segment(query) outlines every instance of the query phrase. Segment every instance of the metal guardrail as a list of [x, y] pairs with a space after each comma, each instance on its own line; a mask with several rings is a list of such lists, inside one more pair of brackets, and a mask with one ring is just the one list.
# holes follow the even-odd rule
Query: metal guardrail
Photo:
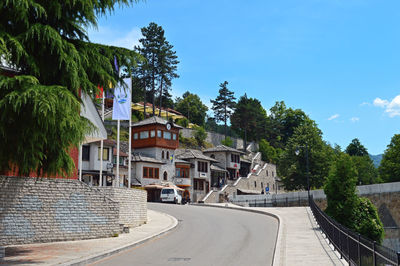
[[345, 260], [351, 265], [400, 265], [400, 253], [380, 245], [374, 241], [365, 238], [359, 234], [354, 232], [338, 223], [326, 214], [317, 206], [312, 197], [311, 196], [309, 204], [317, 223], [329, 241]]

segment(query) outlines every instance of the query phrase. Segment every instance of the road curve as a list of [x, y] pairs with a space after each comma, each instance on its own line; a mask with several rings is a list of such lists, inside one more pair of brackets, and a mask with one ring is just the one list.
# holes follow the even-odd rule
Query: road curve
[[235, 210], [187, 205], [178, 205], [149, 203], [148, 208], [153, 210], [167, 213], [177, 218], [179, 223], [175, 229], [167, 234], [138, 246], [95, 263], [97, 265], [222, 265], [272, 265], [273, 255], [278, 228], [278, 222], [275, 218], [265, 215]]

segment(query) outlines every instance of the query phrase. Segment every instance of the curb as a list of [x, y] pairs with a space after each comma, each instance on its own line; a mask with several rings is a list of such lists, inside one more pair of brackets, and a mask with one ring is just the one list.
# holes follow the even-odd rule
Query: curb
[[173, 223], [168, 227], [155, 234], [138, 241], [104, 252], [98, 253], [89, 257], [87, 257], [83, 259], [76, 259], [65, 263], [59, 264], [64, 266], [71, 265], [75, 266], [80, 265], [87, 265], [87, 264], [95, 262], [99, 260], [110, 256], [139, 245], [144, 243], [155, 238], [165, 234], [174, 229], [178, 224], [178, 220], [174, 217], [165, 213], [157, 212], [163, 215], [167, 216], [173, 220]]
[[273, 261], [272, 265], [279, 265], [282, 263], [280, 262], [282, 243], [282, 231], [283, 224], [281, 224], [282, 222], [282, 218], [278, 215], [274, 214], [264, 211], [252, 209], [247, 209], [241, 206], [235, 207], [224, 206], [208, 204], [190, 204], [194, 206], [208, 207], [221, 208], [234, 210], [251, 212], [270, 216], [278, 220], [278, 229], [275, 246], [274, 249]]

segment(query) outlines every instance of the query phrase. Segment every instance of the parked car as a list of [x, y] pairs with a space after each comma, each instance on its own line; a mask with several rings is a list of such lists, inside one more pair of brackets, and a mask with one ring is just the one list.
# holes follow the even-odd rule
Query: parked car
[[161, 191], [161, 193], [160, 198], [161, 202], [171, 202], [177, 204], [181, 204], [182, 202], [182, 197], [180, 191], [174, 188], [163, 188]]

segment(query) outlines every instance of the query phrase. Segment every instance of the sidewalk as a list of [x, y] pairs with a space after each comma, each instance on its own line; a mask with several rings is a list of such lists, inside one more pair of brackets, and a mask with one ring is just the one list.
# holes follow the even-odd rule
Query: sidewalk
[[314, 219], [311, 211], [309, 207], [281, 207], [276, 208], [268, 207], [242, 207], [232, 204], [208, 204], [213, 206], [234, 208], [252, 210], [264, 212], [271, 214], [279, 219], [279, 229], [276, 248], [275, 252], [274, 265], [278, 266], [303, 265], [349, 265], [346, 261], [340, 258], [338, 253], [333, 251], [333, 249], [323, 237], [321, 232]]
[[0, 260], [0, 264], [13, 265], [21, 264], [28, 265], [52, 265], [57, 264], [61, 265], [86, 264], [118, 252], [130, 248], [154, 237], [162, 234], [176, 227], [178, 221], [173, 217], [166, 214], [148, 210], [148, 222], [141, 226], [131, 229], [129, 234], [122, 234], [118, 237], [86, 240], [48, 243], [10, 246], [6, 247], [4, 260]]

